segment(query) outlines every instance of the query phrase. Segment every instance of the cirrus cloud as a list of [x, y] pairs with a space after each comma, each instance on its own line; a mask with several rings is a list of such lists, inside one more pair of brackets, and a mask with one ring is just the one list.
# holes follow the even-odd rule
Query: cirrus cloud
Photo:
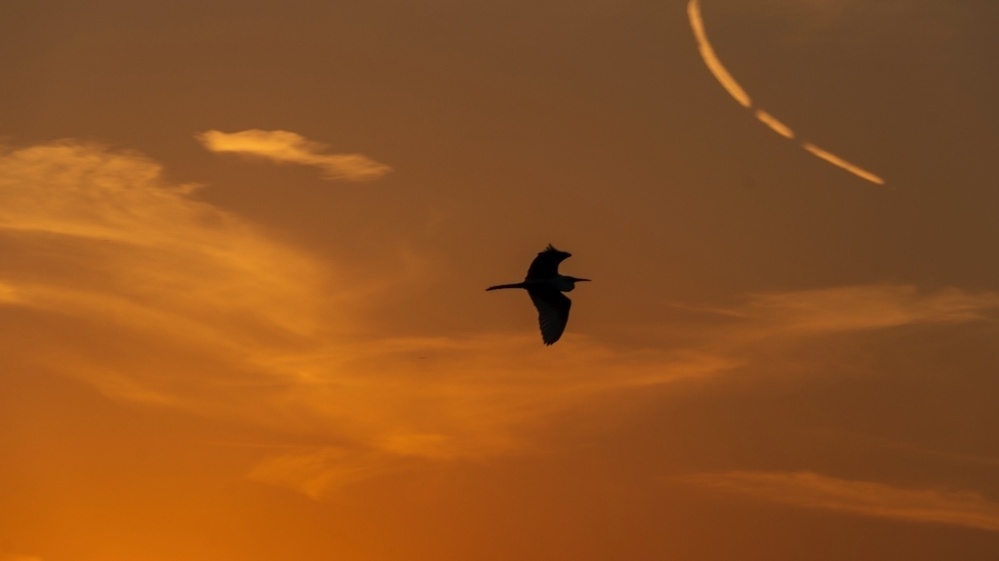
[[269, 160], [279, 163], [287, 163], [314, 166], [322, 169], [327, 179], [359, 182], [377, 179], [392, 171], [391, 167], [376, 161], [364, 155], [355, 153], [332, 153], [329, 146], [323, 143], [312, 141], [296, 133], [282, 130], [269, 130], [251, 129], [243, 131], [230, 133], [212, 130], [197, 134], [196, 137], [208, 151], [223, 153], [232, 153]]
[[734, 493], [762, 500], [807, 508], [814, 508], [903, 521], [954, 525], [990, 531], [999, 532], [999, 503], [988, 500], [978, 493], [932, 489], [901, 488], [877, 482], [842, 479], [811, 472], [737, 472], [702, 474], [681, 478], [684, 482], [719, 491]]
[[197, 187], [167, 181], [159, 164], [140, 154], [77, 141], [62, 141], [0, 153], [0, 249], [8, 257], [0, 263], [0, 306], [19, 309], [26, 321], [0, 323], [0, 356], [82, 381], [114, 399], [145, 406], [179, 410], [281, 434], [278, 443], [247, 476], [318, 498], [351, 482], [421, 461], [447, 461], [531, 450], [534, 433], [557, 413], [680, 379], [710, 375], [735, 365], [726, 358], [674, 349], [626, 354], [582, 337], [554, 351], [538, 346], [534, 335], [479, 334], [467, 337], [367, 335], [355, 285], [369, 286], [365, 279], [340, 280], [337, 266], [278, 242], [247, 220], [194, 197]]
[[156, 162], [140, 154], [65, 140], [0, 153], [0, 304], [23, 312], [0, 324], [0, 353], [9, 363], [30, 364], [85, 382], [111, 398], [145, 406], [179, 410], [263, 430], [260, 443], [251, 435], [246, 443], [266, 451], [246, 476], [320, 498], [350, 483], [414, 464], [492, 457], [535, 450], [545, 428], [574, 411], [618, 411], [633, 407], [635, 397], [681, 381], [716, 376], [736, 369], [751, 375], [761, 347], [795, 345], [802, 339], [908, 325], [965, 323], [993, 316], [999, 295], [950, 289], [928, 293], [900, 285], [874, 285], [757, 295], [694, 333], [687, 325], [653, 325], [657, 330], [684, 330], [685, 338], [660, 337], [652, 347], [624, 349], [580, 333], [552, 349], [539, 346], [533, 332], [518, 335], [472, 331], [462, 337], [371, 335], [364, 303], [396, 287], [382, 284], [359, 299], [356, 286], [373, 286], [369, 279], [339, 277], [339, 266], [277, 241], [247, 219], [195, 198], [196, 186], [169, 182]]

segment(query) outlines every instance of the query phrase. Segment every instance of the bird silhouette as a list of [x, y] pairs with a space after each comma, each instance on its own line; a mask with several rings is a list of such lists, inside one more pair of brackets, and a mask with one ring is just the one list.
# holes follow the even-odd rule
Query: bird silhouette
[[561, 251], [549, 244], [531, 263], [524, 281], [519, 283], [495, 285], [486, 289], [486, 291], [519, 288], [526, 289], [539, 315], [539, 322], [542, 338], [545, 345], [551, 345], [559, 340], [567, 324], [571, 304], [571, 300], [561, 292], [573, 291], [576, 282], [591, 280], [558, 274], [559, 263], [571, 256], [568, 252]]

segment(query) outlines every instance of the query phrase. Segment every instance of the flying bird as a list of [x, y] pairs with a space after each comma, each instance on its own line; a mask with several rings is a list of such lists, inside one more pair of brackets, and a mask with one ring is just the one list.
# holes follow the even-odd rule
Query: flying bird
[[522, 288], [526, 290], [538, 312], [540, 329], [544, 345], [551, 345], [559, 340], [565, 329], [569, 315], [571, 300], [561, 292], [572, 292], [576, 282], [591, 280], [558, 274], [559, 263], [571, 256], [568, 252], [561, 251], [549, 244], [531, 263], [524, 281], [519, 283], [495, 285], [485, 289], [488, 291], [500, 289]]

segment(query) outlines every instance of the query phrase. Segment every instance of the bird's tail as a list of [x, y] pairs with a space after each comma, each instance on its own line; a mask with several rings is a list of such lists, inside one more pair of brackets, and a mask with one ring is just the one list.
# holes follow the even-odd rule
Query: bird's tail
[[524, 283], [516, 283], [512, 284], [504, 284], [492, 286], [485, 289], [488, 291], [499, 289], [525, 288]]

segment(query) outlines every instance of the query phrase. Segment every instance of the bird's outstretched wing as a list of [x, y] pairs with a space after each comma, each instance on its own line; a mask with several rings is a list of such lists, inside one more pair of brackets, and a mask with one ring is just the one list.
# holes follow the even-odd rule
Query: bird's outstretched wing
[[571, 303], [570, 299], [557, 290], [549, 289], [532, 288], [527, 290], [539, 314], [539, 323], [543, 341], [546, 345], [550, 345], [558, 341], [565, 329], [568, 320]]
[[554, 278], [558, 273], [558, 266], [562, 261], [571, 256], [570, 253], [558, 250], [549, 244], [545, 250], [538, 253], [537, 257], [533, 260], [526, 275], [526, 279], [547, 279]]

